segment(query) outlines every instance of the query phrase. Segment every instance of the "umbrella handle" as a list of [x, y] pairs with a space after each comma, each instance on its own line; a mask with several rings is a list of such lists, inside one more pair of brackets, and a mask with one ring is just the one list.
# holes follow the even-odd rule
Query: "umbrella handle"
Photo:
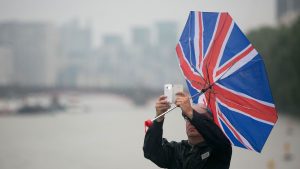
[[173, 107], [169, 109], [165, 112], [161, 114], [160, 115], [155, 117], [156, 118], [146, 120], [144, 123], [145, 129], [145, 134], [147, 130], [147, 126], [148, 128], [151, 127], [154, 121], [155, 120], [161, 117], [170, 112], [180, 106], [177, 105]]
[[[150, 121], [152, 122], [157, 119], [161, 117], [170, 112], [180, 106], [175, 106], [169, 109], [165, 112], [161, 114], [158, 116], [157, 116]], [[149, 127], [148, 125], [147, 127]], [[148, 121], [148, 120], [147, 119], [147, 121]]]

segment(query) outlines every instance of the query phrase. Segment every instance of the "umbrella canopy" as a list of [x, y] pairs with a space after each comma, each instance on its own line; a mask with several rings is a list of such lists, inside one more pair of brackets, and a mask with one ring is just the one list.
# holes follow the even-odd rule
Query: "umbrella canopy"
[[[224, 12], [219, 13], [213, 12], [199, 12], [191, 11], [188, 19], [176, 48], [180, 66], [187, 83], [188, 88], [191, 95], [196, 95], [193, 99], [194, 104], [204, 103], [210, 110], [213, 114], [215, 122], [229, 139], [233, 145], [259, 152], [261, 151], [273, 127], [277, 120], [277, 114], [271, 92], [263, 60], [259, 53], [258, 53], [228, 13]], [[196, 96], [198, 92], [203, 92], [204, 94]]]

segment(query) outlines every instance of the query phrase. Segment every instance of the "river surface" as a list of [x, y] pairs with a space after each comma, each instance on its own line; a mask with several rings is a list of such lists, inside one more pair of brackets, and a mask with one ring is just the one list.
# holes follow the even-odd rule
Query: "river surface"
[[[132, 102], [122, 97], [110, 95], [83, 95], [76, 98], [76, 105], [67, 111], [53, 114], [0, 116], [0, 169], [51, 169], [55, 168], [70, 169], [122, 169], [126, 168], [135, 169], [152, 169], [159, 168], [149, 161], [144, 159], [142, 150], [144, 134], [143, 121], [154, 116], [154, 101], [149, 102], [145, 107], [135, 107]], [[300, 169], [300, 123], [297, 121], [288, 117], [280, 116], [278, 122], [275, 126], [261, 154], [238, 148], [234, 148], [231, 165], [230, 169]], [[184, 125], [184, 121], [181, 117], [180, 110], [176, 110], [167, 115], [164, 127], [164, 136], [170, 140], [179, 141], [186, 138]]]

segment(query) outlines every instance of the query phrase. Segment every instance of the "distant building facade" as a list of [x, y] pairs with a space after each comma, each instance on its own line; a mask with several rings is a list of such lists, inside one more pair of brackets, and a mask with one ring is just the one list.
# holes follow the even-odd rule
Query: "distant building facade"
[[6, 47], [1, 47], [0, 45], [0, 86], [7, 86], [11, 84], [12, 83], [13, 69], [13, 53], [11, 49]]
[[74, 87], [79, 85], [78, 82], [79, 78], [83, 75], [88, 67], [89, 62], [92, 48], [92, 44], [91, 29], [89, 25], [83, 26], [80, 25], [78, 20], [75, 19], [70, 21], [63, 24], [59, 29], [59, 43], [61, 56], [59, 64], [58, 75], [58, 85], [63, 86], [70, 86]]
[[149, 28], [145, 27], [136, 27], [132, 29], [132, 44], [135, 45], [139, 46], [140, 47], [149, 47], [151, 44], [151, 37]]
[[178, 64], [178, 60], [176, 55], [175, 48], [178, 38], [177, 23], [172, 21], [159, 22], [155, 24], [154, 29], [142, 26], [133, 27], [131, 30], [130, 43], [126, 43], [121, 35], [112, 33], [103, 36], [101, 45], [96, 47], [92, 47], [92, 35], [90, 26], [81, 26], [77, 20], [72, 20], [58, 27], [46, 23], [34, 22], [0, 22], [0, 85], [41, 86], [90, 87], [115, 88], [137, 88], [135, 87], [161, 89], [165, 83], [176, 83], [184, 81]]
[[296, 18], [300, 16], [300, 0], [277, 0], [277, 14], [278, 22], [281, 24], [288, 25], [292, 23]]
[[56, 30], [53, 26], [49, 24], [41, 23], [33, 22], [35, 23], [12, 22], [4, 22], [0, 24], [0, 47], [5, 48], [11, 51], [12, 72], [12, 76], [10, 80], [11, 84], [23, 86], [51, 86], [55, 85], [56, 75], [56, 71], [55, 63], [58, 56], [57, 49], [58, 42], [58, 38]]

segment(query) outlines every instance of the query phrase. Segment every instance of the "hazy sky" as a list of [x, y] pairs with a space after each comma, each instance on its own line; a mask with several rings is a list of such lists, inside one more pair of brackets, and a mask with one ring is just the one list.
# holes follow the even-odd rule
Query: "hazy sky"
[[273, 25], [276, 23], [275, 14], [276, 5], [274, 0], [147, 0], [61, 0], [0, 0], [0, 21], [9, 20], [45, 21], [60, 24], [74, 18], [79, 18], [82, 24], [89, 22], [93, 28], [94, 36], [94, 41], [98, 41], [104, 33], [117, 33], [129, 36], [130, 30], [133, 26], [148, 26], [153, 27], [157, 21], [172, 20], [178, 22], [180, 31], [182, 30], [190, 10], [203, 11], [228, 11], [238, 24], [242, 30], [246, 31], [264, 25]]

